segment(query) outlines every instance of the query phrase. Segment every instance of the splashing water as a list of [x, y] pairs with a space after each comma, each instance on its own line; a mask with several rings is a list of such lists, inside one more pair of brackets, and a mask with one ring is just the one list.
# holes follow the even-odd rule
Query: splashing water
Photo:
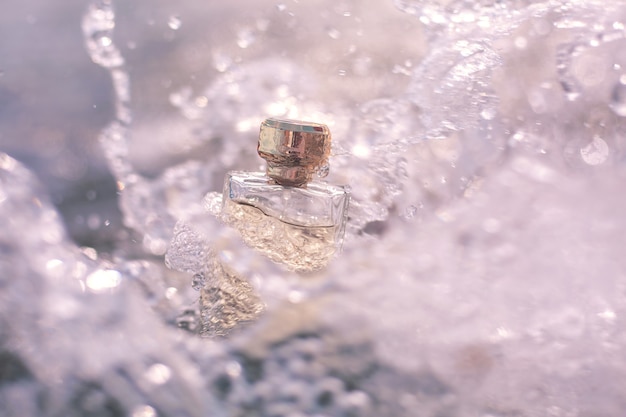
[[[75, 246], [65, 234], [61, 220], [33, 175], [17, 161], [0, 153], [0, 217], [8, 220], [0, 237], [0, 340], [0, 370], [8, 368], [10, 379], [0, 386], [0, 404], [12, 415], [245, 415], [252, 410], [259, 415], [398, 416], [430, 415], [620, 415], [626, 405], [620, 388], [626, 383], [624, 301], [624, 168], [623, 54], [625, 6], [617, 2], [541, 1], [393, 0], [400, 13], [378, 2], [362, 9], [357, 3], [249, 3], [249, 19], [224, 4], [205, 3], [163, 14], [163, 34], [147, 28], [142, 37], [117, 25], [151, 28], [149, 16], [117, 18], [112, 0], [91, 2], [82, 21], [85, 46], [93, 62], [109, 72], [116, 105], [115, 117], [100, 135], [102, 151], [117, 182], [124, 221], [142, 248], [117, 247], [111, 256]], [[305, 276], [286, 270], [245, 246], [239, 236], [218, 221], [223, 173], [231, 169], [259, 170], [254, 148], [257, 123], [267, 116], [304, 118], [329, 123], [334, 137], [329, 169], [319, 170], [332, 183], [349, 184], [353, 196], [344, 251], [327, 269]], [[136, 167], [132, 149], [138, 149], [155, 168], [149, 175]], [[213, 259], [220, 259], [234, 280], [215, 282]], [[169, 139], [167, 159], [156, 152], [162, 135]], [[126, 45], [136, 43], [131, 60], [115, 45]], [[202, 340], [198, 333], [223, 335], [228, 326], [229, 336]], [[187, 37], [171, 41], [171, 30]], [[153, 56], [154, 44], [165, 49]]]

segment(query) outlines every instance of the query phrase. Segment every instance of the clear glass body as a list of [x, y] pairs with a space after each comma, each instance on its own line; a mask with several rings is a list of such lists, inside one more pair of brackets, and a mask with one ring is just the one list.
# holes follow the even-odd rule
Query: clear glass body
[[279, 185], [263, 173], [235, 172], [227, 174], [224, 187], [222, 215], [223, 221], [237, 229], [246, 243], [264, 254], [274, 261], [281, 263], [294, 270], [309, 271], [324, 267], [341, 246], [343, 239], [349, 201], [349, 195], [346, 188], [313, 181], [304, 187], [291, 187]]

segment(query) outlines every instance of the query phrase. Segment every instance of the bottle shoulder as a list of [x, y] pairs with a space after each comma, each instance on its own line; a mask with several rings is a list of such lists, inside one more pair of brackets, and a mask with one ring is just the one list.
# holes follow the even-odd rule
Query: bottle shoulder
[[290, 187], [277, 184], [263, 172], [230, 171], [225, 178], [227, 182], [237, 184], [247, 189], [258, 189], [259, 191], [289, 193], [306, 195], [312, 197], [318, 196], [321, 197], [335, 197], [348, 196], [349, 192], [347, 186], [335, 185], [320, 181], [312, 181], [304, 187]]
[[349, 203], [349, 195], [346, 188], [319, 182], [311, 183], [305, 188], [278, 185], [262, 173], [233, 171], [227, 174], [224, 188], [223, 201], [224, 215], [228, 216], [228, 203], [249, 205], [258, 209], [267, 215], [272, 216], [289, 223], [301, 225], [330, 226], [338, 226], [344, 222], [347, 208]]

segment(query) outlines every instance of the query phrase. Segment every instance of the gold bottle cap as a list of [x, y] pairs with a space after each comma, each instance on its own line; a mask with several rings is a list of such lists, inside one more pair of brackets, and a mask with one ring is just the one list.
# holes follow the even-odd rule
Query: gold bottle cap
[[311, 122], [283, 119], [267, 118], [261, 125], [257, 150], [259, 155], [267, 161], [267, 175], [280, 185], [302, 187], [311, 180], [315, 171], [328, 162], [331, 145], [331, 136], [329, 128], [323, 124]]

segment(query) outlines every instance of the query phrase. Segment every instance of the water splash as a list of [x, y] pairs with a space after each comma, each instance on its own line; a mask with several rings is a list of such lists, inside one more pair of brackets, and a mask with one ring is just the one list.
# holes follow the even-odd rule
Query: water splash
[[115, 68], [124, 65], [124, 60], [119, 51], [115, 46], [113, 40], [113, 31], [115, 27], [115, 15], [111, 0], [100, 0], [89, 5], [82, 22], [82, 28], [85, 39], [85, 43], [90, 56], [93, 62], [106, 68]]
[[409, 94], [416, 105], [423, 109], [429, 109], [421, 114], [422, 121], [427, 130], [426, 136], [435, 138], [447, 136], [447, 132], [464, 129], [479, 123], [483, 114], [493, 113], [498, 99], [491, 87], [491, 77], [494, 69], [502, 65], [501, 57], [488, 42], [480, 40], [459, 40], [435, 49], [416, 69], [412, 77], [413, 81], [409, 87]]
[[125, 62], [121, 53], [114, 43], [115, 15], [112, 0], [100, 0], [89, 5], [82, 21], [82, 28], [86, 48], [93, 62], [108, 70], [110, 74], [116, 99], [115, 104], [115, 112], [116, 120], [105, 129], [100, 136], [101, 145], [111, 169], [118, 180], [118, 187], [120, 191], [137, 181], [137, 177], [129, 160], [128, 128], [132, 121], [130, 83], [130, 78], [125, 67]]
[[[104, 134], [103, 147], [118, 183], [127, 224], [143, 235], [146, 248], [155, 255], [162, 254], [172, 235], [173, 222], [209, 207], [211, 213], [218, 212], [218, 197], [210, 195], [206, 207], [197, 207], [208, 184], [232, 163], [255, 165], [243, 150], [257, 118], [270, 110], [282, 115], [308, 114], [330, 119], [338, 137], [331, 176], [353, 184], [352, 241], [346, 247], [346, 258], [331, 266], [328, 285], [308, 286], [250, 254], [216, 224], [205, 226], [203, 238], [178, 224], [166, 260], [172, 268], [190, 272], [206, 270], [207, 240], [222, 246], [222, 258], [234, 260], [262, 295], [276, 295], [269, 304], [301, 308], [296, 314], [271, 311], [259, 323], [262, 327], [241, 334], [235, 345], [228, 342], [196, 344], [152, 325], [146, 331], [143, 310], [128, 310], [138, 319], [126, 330], [136, 343], [137, 381], [155, 364], [155, 354], [132, 337], [159, 335], [155, 345], [174, 355], [170, 362], [158, 357], [173, 373], [164, 385], [185, 393], [197, 390], [208, 403], [194, 410], [249, 409], [259, 400], [270, 414], [298, 413], [413, 416], [416, 408], [438, 416], [454, 410], [480, 415], [522, 414], [520, 403], [531, 411], [548, 409], [566, 413], [571, 387], [559, 388], [563, 380], [577, 379], [576, 394], [588, 392], [596, 382], [588, 380], [591, 368], [605, 381], [603, 368], [613, 368], [605, 353], [619, 354], [624, 342], [618, 320], [624, 304], [615, 288], [624, 285], [613, 272], [623, 270], [618, 252], [623, 245], [623, 202], [614, 196], [622, 180], [605, 177], [599, 184], [566, 172], [553, 159], [568, 132], [558, 121], [579, 101], [530, 117], [493, 86], [493, 77], [508, 57], [498, 42], [523, 20], [561, 12], [541, 1], [535, 9], [524, 2], [403, 2], [404, 8], [430, 7], [425, 24], [440, 27], [424, 60], [398, 70], [410, 86], [358, 106], [332, 99], [334, 91], [316, 97], [313, 78], [291, 59], [241, 62], [241, 56], [226, 54], [215, 62], [219, 75], [199, 94], [182, 90], [171, 98], [204, 144], [215, 145], [216, 160], [183, 162], [150, 181], [137, 174], [128, 160], [131, 120], [128, 80], [123, 61], [115, 58], [112, 25], [103, 24], [104, 34], [96, 36], [91, 22], [86, 43], [94, 61], [110, 70], [118, 99], [115, 123]], [[574, 156], [593, 166], [618, 159], [619, 143], [614, 137], [587, 135], [594, 141], [574, 144]], [[185, 304], [168, 322], [194, 332], [217, 317], [228, 324], [229, 316], [218, 311], [202, 316]], [[160, 410], [158, 394], [137, 394], [135, 403], [125, 405], [126, 414]], [[552, 28], [560, 36], [565, 31], [590, 31], [590, 18], [572, 15]], [[113, 294], [89, 294], [117, 297], [115, 307], [132, 309], [134, 297], [121, 282]], [[317, 294], [328, 296], [328, 287], [345, 289], [338, 303], [305, 303]], [[334, 40], [321, 28], [320, 39], [337, 44], [350, 36], [350, 29], [338, 26], [342, 38]], [[195, 381], [190, 388], [175, 380], [178, 366]], [[66, 258], [56, 257], [60, 262], [45, 262], [48, 274], [59, 274]], [[113, 371], [103, 379], [111, 387], [129, 379]], [[62, 316], [72, 317], [72, 303], [54, 303]], [[510, 379], [510, 364], [532, 370]], [[616, 45], [621, 39], [612, 34], [596, 42]], [[367, 326], [359, 326], [349, 313], [356, 310]], [[319, 328], [313, 321], [326, 315], [331, 318]], [[546, 384], [553, 388], [549, 393], [531, 391]], [[615, 310], [615, 321], [597, 316]], [[161, 340], [171, 341], [176, 349], [163, 349]], [[571, 83], [572, 94], [589, 94]], [[509, 147], [500, 145], [522, 130]], [[590, 359], [580, 346], [599, 353]], [[59, 234], [47, 230], [47, 239], [58, 240]], [[356, 75], [340, 67], [347, 81]], [[510, 396], [502, 395], [502, 386], [512, 387]], [[619, 132], [608, 117], [601, 122]], [[531, 405], [522, 393], [534, 392]], [[536, 363], [555, 363], [548, 371]], [[289, 387], [284, 390], [267, 390], [267, 386]], [[516, 50], [532, 50], [531, 38], [525, 47]], [[197, 277], [194, 287], [207, 286]], [[0, 188], [0, 206], [7, 200]], [[331, 104], [314, 103], [320, 96]], [[153, 274], [142, 272], [148, 284]], [[259, 37], [253, 48], [264, 47]], [[103, 266], [102, 272], [121, 269]]]

